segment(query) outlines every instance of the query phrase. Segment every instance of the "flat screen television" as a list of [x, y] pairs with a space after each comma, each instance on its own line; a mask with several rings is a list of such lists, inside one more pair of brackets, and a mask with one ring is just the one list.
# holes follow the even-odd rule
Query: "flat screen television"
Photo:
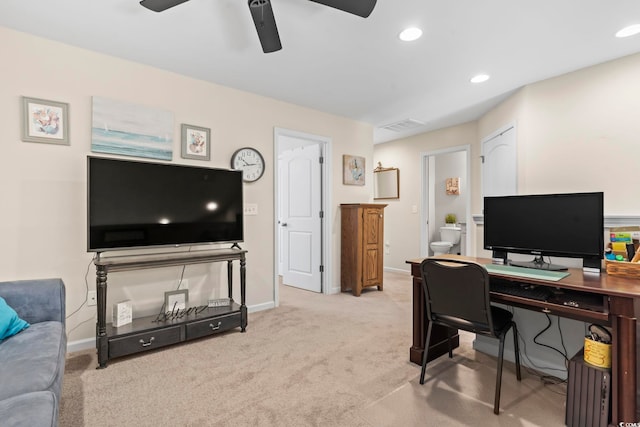
[[241, 171], [181, 165], [134, 161], [87, 156], [88, 252], [96, 252], [134, 248], [222, 243], [235, 243], [243, 241], [243, 187]]
[[604, 247], [603, 193], [599, 192], [581, 193], [522, 195], [484, 198], [484, 249], [504, 254], [509, 253], [530, 254], [536, 256], [532, 262], [511, 261], [510, 265], [553, 270], [562, 270], [566, 267], [545, 262], [543, 256], [553, 256], [571, 258], [581, 258], [586, 261], [585, 265], [598, 265], [603, 257]]

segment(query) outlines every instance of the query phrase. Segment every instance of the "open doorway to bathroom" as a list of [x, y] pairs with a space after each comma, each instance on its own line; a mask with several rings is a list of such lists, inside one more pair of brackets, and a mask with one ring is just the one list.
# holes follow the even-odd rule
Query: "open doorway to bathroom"
[[422, 192], [421, 233], [421, 256], [429, 256], [434, 254], [431, 246], [431, 242], [441, 242], [440, 228], [445, 226], [445, 219], [448, 214], [454, 214], [456, 218], [456, 224], [460, 229], [460, 241], [449, 249], [449, 253], [459, 253], [463, 255], [471, 255], [467, 248], [471, 248], [470, 233], [465, 232], [470, 221], [470, 204], [471, 200], [469, 180], [470, 176], [470, 145], [465, 145], [429, 152], [423, 153], [421, 161], [421, 188]]

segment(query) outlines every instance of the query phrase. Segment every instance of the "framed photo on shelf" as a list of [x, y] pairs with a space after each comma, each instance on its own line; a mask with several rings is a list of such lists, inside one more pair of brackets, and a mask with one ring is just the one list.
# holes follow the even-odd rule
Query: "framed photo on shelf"
[[365, 158], [360, 156], [347, 155], [343, 155], [343, 185], [365, 185]]
[[187, 159], [206, 160], [210, 160], [210, 148], [211, 143], [210, 138], [210, 129], [186, 124], [181, 124], [182, 146], [181, 157]]
[[182, 290], [169, 291], [165, 292], [165, 312], [171, 312], [175, 310], [183, 310], [187, 308], [188, 298], [188, 292], [187, 288]]
[[22, 132], [21, 139], [25, 142], [34, 142], [64, 145], [70, 145], [69, 138], [69, 104], [55, 101], [26, 97], [22, 97]]

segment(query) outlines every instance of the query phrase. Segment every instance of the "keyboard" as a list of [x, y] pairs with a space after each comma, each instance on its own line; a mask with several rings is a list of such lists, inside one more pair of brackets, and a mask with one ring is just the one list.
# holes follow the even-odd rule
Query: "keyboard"
[[547, 301], [553, 294], [551, 290], [547, 287], [509, 282], [505, 282], [493, 279], [490, 283], [490, 291], [492, 292], [514, 296], [543, 301]]
[[507, 276], [536, 279], [550, 281], [558, 281], [567, 276], [571, 273], [564, 271], [551, 271], [531, 268], [527, 268], [508, 265], [488, 264], [483, 266], [489, 273], [500, 274]]

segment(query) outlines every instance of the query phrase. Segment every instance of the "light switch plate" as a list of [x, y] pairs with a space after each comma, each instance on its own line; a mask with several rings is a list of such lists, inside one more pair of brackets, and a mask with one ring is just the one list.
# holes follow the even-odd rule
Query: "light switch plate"
[[244, 204], [244, 215], [248, 215], [246, 216], [253, 215], [257, 215], [258, 213], [258, 205], [256, 204]]

